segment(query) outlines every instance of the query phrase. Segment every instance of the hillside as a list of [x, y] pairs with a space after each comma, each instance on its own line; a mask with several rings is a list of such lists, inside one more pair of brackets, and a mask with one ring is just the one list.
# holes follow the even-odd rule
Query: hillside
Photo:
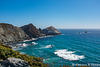
[[12, 42], [10, 43], [22, 41], [26, 39], [29, 39], [29, 37], [21, 28], [13, 26], [14, 25], [4, 23], [0, 23], [0, 42], [6, 43], [7, 42]]

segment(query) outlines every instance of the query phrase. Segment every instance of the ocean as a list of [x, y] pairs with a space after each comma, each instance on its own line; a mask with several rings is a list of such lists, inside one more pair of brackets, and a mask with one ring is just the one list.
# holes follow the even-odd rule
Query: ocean
[[100, 65], [100, 30], [98, 29], [58, 29], [61, 31], [62, 35], [53, 36], [41, 37], [37, 39], [34, 39], [30, 41], [27, 41], [27, 40], [23, 42], [17, 43], [16, 44], [17, 46], [12, 48], [14, 49], [21, 52], [22, 54], [26, 54], [32, 56], [40, 57], [43, 58], [43, 62], [46, 63], [50, 64], [50, 67], [58, 67], [64, 65], [74, 66], [76, 64], [81, 64], [86, 65], [90, 64], [93, 66], [91, 67], [96, 67], [96, 66], [100, 67], [100, 66], [97, 65]]

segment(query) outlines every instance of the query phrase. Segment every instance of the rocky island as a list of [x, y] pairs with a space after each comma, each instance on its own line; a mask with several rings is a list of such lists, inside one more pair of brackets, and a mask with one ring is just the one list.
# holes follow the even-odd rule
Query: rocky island
[[12, 25], [13, 24], [1, 23], [0, 24], [0, 67], [9, 67], [7, 66], [12, 67], [47, 67], [47, 64], [44, 64], [41, 58], [37, 57], [34, 57], [23, 54], [19, 54], [21, 53], [17, 51], [15, 51], [9, 46], [7, 45], [12, 44], [13, 46], [13, 43], [20, 42], [24, 40], [28, 40], [34, 38], [38, 38], [43, 36], [54, 35], [60, 35], [61, 33], [61, 32], [57, 30], [57, 29], [52, 26], [48, 27], [44, 29], [43, 30], [39, 28], [38, 30], [33, 24], [31, 24], [25, 25], [21, 27], [17, 27]]

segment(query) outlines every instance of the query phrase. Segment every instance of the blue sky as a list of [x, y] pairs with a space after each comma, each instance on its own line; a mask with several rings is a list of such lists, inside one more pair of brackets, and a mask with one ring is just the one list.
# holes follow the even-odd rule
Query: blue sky
[[100, 29], [100, 0], [0, 0], [0, 23], [9, 23], [19, 27], [25, 25], [29, 23], [33, 23], [37, 28], [44, 28], [52, 25], [53, 26], [57, 28], [72, 29]]

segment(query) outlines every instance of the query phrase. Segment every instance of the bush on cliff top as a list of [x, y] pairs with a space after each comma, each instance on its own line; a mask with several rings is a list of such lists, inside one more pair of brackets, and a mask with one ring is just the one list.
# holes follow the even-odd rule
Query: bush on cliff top
[[12, 48], [6, 45], [2, 45], [4, 44], [0, 43], [0, 60], [4, 60], [8, 58], [8, 57], [12, 57], [19, 58], [23, 60], [28, 62], [31, 67], [47, 67], [47, 65], [42, 63], [42, 59], [39, 57], [35, 57], [24, 54], [20, 54], [20, 52], [16, 51], [15, 51], [12, 49], [10, 49]]

